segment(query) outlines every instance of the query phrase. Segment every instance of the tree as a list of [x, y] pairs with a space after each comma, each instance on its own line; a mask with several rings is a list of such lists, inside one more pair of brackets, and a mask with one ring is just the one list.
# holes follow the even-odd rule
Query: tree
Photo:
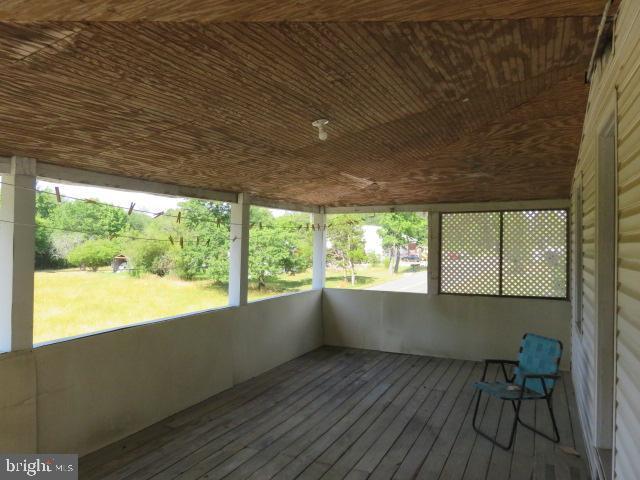
[[37, 226], [35, 233], [35, 264], [37, 268], [58, 267], [64, 265], [64, 260], [56, 255], [53, 242], [52, 235], [53, 230], [49, 228], [50, 218], [53, 214], [58, 206], [58, 204], [51, 190], [47, 190], [36, 193], [36, 209], [35, 222]]
[[192, 279], [198, 277], [204, 277], [218, 283], [228, 283], [228, 254], [230, 242], [229, 236], [230, 214], [230, 204], [198, 200], [189, 200], [180, 204], [183, 229], [183, 232], [187, 241], [183, 247], [175, 251], [176, 266], [179, 276], [184, 279]]
[[110, 238], [120, 233], [128, 227], [128, 215], [120, 208], [88, 201], [68, 201], [61, 204], [54, 210], [50, 217], [50, 226], [55, 229], [78, 232], [82, 233], [86, 239], [105, 238]]
[[36, 192], [36, 215], [43, 219], [46, 219], [52, 216], [52, 215], [57, 208], [58, 204], [53, 192], [50, 188], [40, 191]]
[[68, 260], [71, 265], [91, 268], [93, 271], [97, 271], [100, 266], [110, 265], [115, 255], [119, 254], [119, 245], [109, 240], [103, 239], [96, 240], [89, 240], [79, 245], [69, 252]]
[[277, 217], [268, 209], [261, 207], [252, 207], [250, 211], [250, 222], [251, 226], [249, 241], [249, 276], [251, 280], [255, 281], [260, 289], [266, 286], [267, 281], [285, 273], [292, 275], [305, 271], [312, 265], [312, 233], [309, 214], [299, 213], [286, 213]]
[[312, 266], [313, 248], [313, 230], [308, 226], [310, 221], [309, 214], [299, 213], [292, 213], [275, 218], [272, 224], [274, 228], [282, 230], [286, 233], [288, 240], [293, 246], [288, 257], [283, 262], [283, 268], [285, 272], [292, 275], [306, 271]]
[[389, 250], [390, 258], [390, 263], [389, 268], [394, 274], [398, 272], [401, 248], [406, 246], [410, 243], [414, 242], [418, 245], [424, 245], [426, 241], [427, 229], [427, 222], [425, 218], [414, 212], [394, 212], [383, 214], [380, 223], [382, 228], [378, 231], [383, 243], [383, 247]]
[[334, 217], [331, 221], [331, 227], [328, 232], [328, 237], [331, 243], [331, 247], [328, 252], [328, 257], [344, 271], [345, 279], [350, 275], [351, 285], [355, 284], [356, 273], [355, 264], [363, 262], [366, 258], [363, 226], [363, 220], [361, 216], [356, 214], [347, 214]]
[[285, 267], [295, 252], [296, 245], [288, 231], [276, 227], [272, 224], [267, 225], [263, 224], [261, 229], [259, 224], [251, 229], [249, 245], [249, 279], [255, 281], [260, 289], [266, 286], [266, 282], [285, 272]]

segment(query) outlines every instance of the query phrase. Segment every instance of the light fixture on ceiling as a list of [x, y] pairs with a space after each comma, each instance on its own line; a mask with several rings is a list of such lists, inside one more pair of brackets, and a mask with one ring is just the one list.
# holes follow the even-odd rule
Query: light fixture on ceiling
[[325, 127], [329, 122], [328, 120], [324, 119], [319, 119], [313, 122], [312, 121], [312, 126], [318, 129], [318, 138], [323, 141], [327, 140], [328, 135], [325, 129]]

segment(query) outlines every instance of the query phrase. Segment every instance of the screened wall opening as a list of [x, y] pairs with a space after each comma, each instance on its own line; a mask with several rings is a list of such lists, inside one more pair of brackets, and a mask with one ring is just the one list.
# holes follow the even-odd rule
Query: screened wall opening
[[567, 246], [568, 238], [567, 211], [563, 209], [550, 210], [530, 210], [493, 212], [441, 213], [440, 292], [447, 294], [489, 295], [498, 296], [566, 299], [568, 295], [568, 282], [567, 278], [568, 264]]
[[38, 179], [36, 190], [36, 246], [34, 282], [34, 345], [125, 326], [228, 305], [229, 237], [229, 205], [221, 202], [172, 197], [96, 187], [54, 183]]
[[370, 213], [334, 214], [329, 216], [327, 239], [327, 287], [420, 293], [427, 293], [428, 283], [428, 221], [426, 212], [388, 212], [386, 213]]
[[308, 213], [255, 206], [250, 206], [250, 212], [248, 278], [249, 278], [248, 301], [256, 300], [272, 296], [311, 290], [312, 283], [313, 231], [327, 226], [323, 225], [312, 224], [312, 215]]

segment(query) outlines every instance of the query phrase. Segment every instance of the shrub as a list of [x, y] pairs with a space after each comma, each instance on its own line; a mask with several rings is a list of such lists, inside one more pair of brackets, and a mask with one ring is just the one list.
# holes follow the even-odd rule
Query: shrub
[[72, 249], [69, 253], [67, 259], [71, 265], [91, 268], [93, 271], [97, 271], [100, 266], [110, 265], [114, 256], [118, 254], [118, 246], [109, 240], [100, 239], [102, 240], [90, 240], [83, 243]]
[[366, 259], [367, 263], [372, 266], [376, 266], [380, 264], [381, 260], [379, 256], [374, 252], [369, 252]]
[[141, 241], [133, 241], [126, 253], [132, 270], [129, 271], [135, 276], [140, 274], [141, 272], [152, 273], [162, 277], [167, 274], [173, 267], [173, 262], [170, 255], [170, 250], [171, 246], [168, 242], [140, 240]]

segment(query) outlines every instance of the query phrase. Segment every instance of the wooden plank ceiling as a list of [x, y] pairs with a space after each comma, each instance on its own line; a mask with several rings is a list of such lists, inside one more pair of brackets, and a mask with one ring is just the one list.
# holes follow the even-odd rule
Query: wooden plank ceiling
[[477, 19], [492, 19], [579, 16], [601, 16], [605, 0], [391, 0], [156, 0], [3, 0], [0, 4], [0, 20], [13, 21], [45, 21], [49, 20], [86, 21], [179, 21], [220, 22], [243, 21], [257, 22], [292, 21], [315, 22], [356, 21], [431, 21]]
[[[63, 0], [55, 2], [69, 18], [83, 21], [47, 21], [52, 2], [4, 1], [0, 17], [38, 22], [0, 22], [0, 155], [24, 155], [54, 164], [178, 184], [251, 193], [273, 199], [320, 205], [361, 205], [529, 199], [568, 197], [588, 93], [583, 79], [599, 20], [600, 2], [452, 2], [447, 14], [446, 2], [405, 1], [396, 18], [391, 10], [382, 8], [372, 15], [394, 22], [152, 22], [147, 19], [189, 19], [188, 8], [160, 9], [145, 1], [117, 2], [86, 1], [84, 11]], [[230, 9], [231, 1], [212, 2], [199, 19], [314, 20], [331, 18], [329, 9], [312, 9], [300, 1], [300, 15], [270, 14], [264, 9]], [[319, 118], [329, 118], [328, 141], [321, 142], [310, 122]], [[366, 17], [365, 1], [340, 10], [346, 19]], [[415, 15], [411, 19], [447, 21], [398, 22], [422, 4], [432, 9]], [[480, 16], [504, 16], [498, 19], [464, 19], [463, 3]], [[147, 20], [128, 22], [84, 21], [112, 19]], [[542, 12], [546, 6], [553, 15], [528, 17]]]

